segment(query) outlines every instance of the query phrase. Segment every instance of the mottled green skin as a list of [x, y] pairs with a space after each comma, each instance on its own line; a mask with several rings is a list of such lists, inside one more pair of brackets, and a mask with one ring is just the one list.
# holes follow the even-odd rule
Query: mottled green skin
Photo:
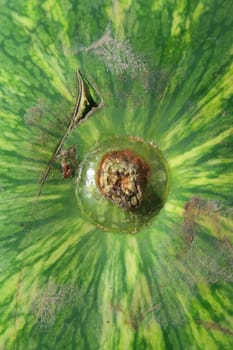
[[[13, 1], [1, 1], [0, 14], [0, 70], [0, 151], [0, 349], [13, 350], [78, 349], [89, 350], [193, 349], [229, 350], [233, 349], [232, 265], [232, 116], [232, 0], [176, 1], [106, 1], [100, 0], [82, 1]], [[169, 164], [171, 176], [171, 191], [166, 205], [152, 225], [134, 237], [103, 232], [83, 218], [77, 206], [72, 181], [62, 181], [58, 164], [54, 167], [51, 179], [44, 187], [41, 197], [37, 201], [38, 181], [63, 131], [66, 120], [71, 114], [77, 92], [73, 80], [77, 67], [87, 74], [97, 86], [104, 99], [105, 107], [81, 126], [70, 136], [66, 146], [77, 144], [80, 160], [103, 136], [122, 135], [135, 135], [159, 144]], [[101, 40], [108, 27], [112, 37], [104, 50]], [[30, 117], [36, 119], [37, 126], [30, 126]], [[37, 112], [28, 109], [39, 105], [39, 106]]]

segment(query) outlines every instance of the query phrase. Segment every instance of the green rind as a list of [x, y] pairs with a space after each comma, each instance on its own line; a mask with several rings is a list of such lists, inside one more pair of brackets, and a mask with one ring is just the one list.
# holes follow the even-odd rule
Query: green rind
[[[232, 39], [231, 1], [205, 1], [112, 1], [73, 1], [19, 2], [15, 0], [1, 5], [0, 18], [1, 103], [0, 120], [1, 135], [0, 204], [1, 269], [0, 326], [0, 346], [4, 349], [140, 349], [233, 349], [232, 292], [232, 158]], [[159, 144], [169, 163], [172, 183], [168, 202], [152, 226], [143, 230], [137, 237], [117, 236], [97, 229], [82, 218], [76, 204], [72, 181], [63, 182], [56, 165], [39, 201], [37, 201], [38, 180], [62, 131], [60, 126], [72, 112], [76, 91], [73, 80], [77, 67], [89, 75], [98, 87], [105, 102], [105, 108], [74, 132], [66, 144], [77, 144], [80, 160], [103, 137], [118, 135], [135, 135]], [[43, 129], [26, 124], [29, 109], [38, 105], [43, 111], [42, 121], [38, 121], [38, 116], [32, 115]], [[108, 27], [111, 31], [110, 45], [99, 51], [98, 44]]]

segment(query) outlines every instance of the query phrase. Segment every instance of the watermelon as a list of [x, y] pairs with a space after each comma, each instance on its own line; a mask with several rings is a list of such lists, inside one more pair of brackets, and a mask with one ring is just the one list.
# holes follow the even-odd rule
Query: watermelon
[[[103, 0], [79, 1], [66, 0], [24, 1], [1, 1], [0, 18], [1, 67], [0, 82], [0, 147], [0, 271], [0, 349], [9, 350], [15, 349], [144, 350], [220, 349], [229, 350], [233, 348], [232, 284], [233, 280], [232, 199], [232, 143], [233, 139], [232, 116], [232, 5], [230, 0], [156, 1]], [[129, 214], [128, 209], [117, 206], [107, 197], [100, 200], [108, 203], [104, 210], [105, 225], [99, 218], [101, 207], [95, 213], [92, 196], [84, 207], [80, 181], [86, 162], [101, 145], [103, 151], [131, 151], [139, 155], [140, 150], [124, 144], [123, 140], [139, 140], [158, 149], [168, 176], [163, 196], [163, 206], [146, 220], [136, 222], [136, 233], [122, 229], [122, 216]], [[80, 94], [80, 86], [76, 80], [77, 70], [82, 75], [86, 88], [86, 99], [82, 99], [83, 122], [66, 134]], [[51, 158], [65, 134], [60, 153]], [[148, 159], [150, 169], [152, 160], [145, 153], [142, 158]], [[87, 110], [102, 105], [87, 116]], [[42, 181], [49, 163], [49, 171]], [[90, 184], [84, 182], [87, 192]]]

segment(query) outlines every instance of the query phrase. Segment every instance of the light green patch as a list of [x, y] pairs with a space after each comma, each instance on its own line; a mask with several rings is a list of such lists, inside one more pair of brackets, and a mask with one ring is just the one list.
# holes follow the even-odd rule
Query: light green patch
[[182, 16], [180, 12], [181, 11], [177, 11], [177, 12], [173, 14], [173, 19], [171, 32], [172, 36], [176, 36], [180, 34], [180, 30], [181, 30], [180, 26], [182, 22]]

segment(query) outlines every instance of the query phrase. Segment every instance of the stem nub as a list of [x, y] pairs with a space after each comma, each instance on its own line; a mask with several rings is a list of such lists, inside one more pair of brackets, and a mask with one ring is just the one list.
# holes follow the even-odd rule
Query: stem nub
[[122, 207], [126, 209], [138, 207], [142, 202], [144, 189], [147, 183], [149, 175], [149, 165], [140, 157], [128, 148], [127, 150], [112, 151], [105, 154], [100, 163], [97, 173], [97, 184], [99, 189], [103, 196], [109, 199], [120, 207]]
[[84, 214], [92, 221], [100, 227], [106, 230], [113, 231], [134, 233], [139, 231], [142, 227], [149, 224], [152, 218], [156, 216], [164, 205], [168, 192], [168, 177], [167, 164], [159, 148], [154, 144], [146, 142], [136, 137], [117, 137], [106, 140], [100, 143], [94, 150], [89, 153], [80, 165], [79, 172], [76, 182], [76, 194], [79, 206]]

